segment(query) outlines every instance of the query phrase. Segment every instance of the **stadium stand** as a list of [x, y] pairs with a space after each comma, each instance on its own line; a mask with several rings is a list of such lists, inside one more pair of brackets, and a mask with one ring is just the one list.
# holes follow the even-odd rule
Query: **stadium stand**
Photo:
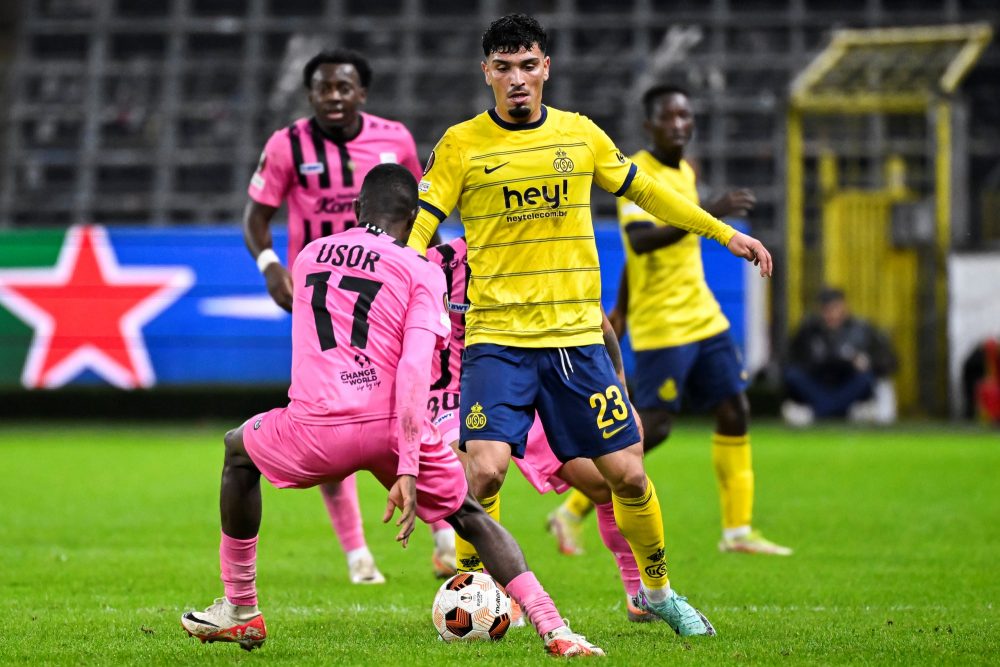
[[[469, 2], [433, 0], [332, 0], [326, 3], [285, 0], [31, 0], [6, 4], [4, 26], [12, 52], [0, 54], [0, 68], [9, 63], [0, 202], [0, 226], [44, 225], [83, 221], [163, 224], [235, 220], [243, 206], [245, 184], [267, 133], [303, 109], [297, 69], [320, 45], [338, 44], [360, 49], [371, 55], [377, 73], [370, 111], [402, 120], [413, 130], [423, 157], [450, 122], [479, 111], [488, 101], [477, 67], [479, 30], [497, 15], [526, 6], [503, 0]], [[701, 137], [697, 143], [703, 183], [713, 188], [736, 184], [753, 187], [759, 199], [754, 221], [765, 236], [782, 212], [783, 107], [791, 78], [827, 41], [831, 28], [921, 25], [998, 19], [995, 4], [987, 0], [683, 0], [664, 7], [653, 0], [546, 0], [530, 7], [554, 34], [552, 56], [561, 73], [545, 93], [552, 104], [587, 112], [629, 151], [641, 145], [634, 101], [653, 79], [669, 78], [699, 91]], [[975, 233], [982, 237], [1000, 236], [994, 202], [1000, 178], [1000, 113], [992, 102], [1000, 96], [1000, 47], [994, 42], [965, 86], [972, 128], [969, 148]], [[611, 214], [612, 201], [597, 198], [598, 213]], [[871, 127], [872, 137], [888, 135], [892, 128]]]

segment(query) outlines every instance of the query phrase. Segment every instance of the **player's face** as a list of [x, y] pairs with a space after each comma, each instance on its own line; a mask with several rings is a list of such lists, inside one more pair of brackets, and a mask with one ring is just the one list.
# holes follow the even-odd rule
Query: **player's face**
[[359, 111], [366, 99], [367, 91], [361, 86], [359, 76], [355, 67], [350, 64], [333, 64], [328, 63], [319, 65], [312, 77], [308, 97], [316, 118], [322, 128], [327, 130], [353, 128], [359, 121]]
[[675, 151], [684, 147], [691, 139], [694, 129], [694, 115], [688, 98], [684, 94], [672, 93], [660, 97], [655, 101], [652, 117], [645, 122], [645, 127], [650, 134], [655, 145], [662, 150]]
[[842, 299], [836, 299], [823, 305], [821, 311], [821, 315], [827, 328], [833, 330], [840, 328], [847, 319], [848, 315], [848, 311], [846, 301]]
[[498, 114], [507, 122], [520, 123], [534, 122], [540, 117], [543, 82], [548, 79], [549, 69], [549, 59], [535, 43], [530, 50], [522, 49], [516, 53], [492, 53], [482, 65], [486, 83], [493, 89]]

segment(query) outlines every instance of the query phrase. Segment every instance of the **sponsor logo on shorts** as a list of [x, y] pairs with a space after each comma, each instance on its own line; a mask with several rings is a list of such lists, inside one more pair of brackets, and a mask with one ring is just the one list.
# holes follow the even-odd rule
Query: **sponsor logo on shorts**
[[466, 416], [465, 423], [466, 427], [471, 430], [480, 430], [486, 427], [487, 421], [487, 417], [483, 412], [483, 408], [480, 403], [476, 402], [470, 409], [470, 413]]
[[465, 303], [457, 303], [449, 301], [447, 305], [449, 311], [455, 313], [463, 314], [467, 313], [470, 309], [471, 304]]
[[659, 389], [658, 396], [662, 401], [673, 401], [677, 399], [678, 395], [677, 386], [675, 380], [671, 377], [664, 382]]
[[262, 419], [258, 418], [255, 422], [253, 426], [254, 431], [255, 430], [259, 430], [261, 426], [262, 422]]

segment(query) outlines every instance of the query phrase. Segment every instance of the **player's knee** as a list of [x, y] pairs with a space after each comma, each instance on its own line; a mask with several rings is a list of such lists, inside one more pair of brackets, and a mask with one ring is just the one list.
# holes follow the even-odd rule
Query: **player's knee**
[[645, 493], [648, 481], [645, 471], [641, 466], [637, 468], [626, 470], [616, 480], [608, 480], [612, 492], [617, 496], [623, 498], [636, 498], [641, 496]]
[[724, 435], [742, 435], [746, 433], [749, 427], [750, 411], [749, 402], [745, 394], [741, 393], [725, 400], [717, 407], [716, 412], [717, 428], [718, 432]]
[[496, 464], [490, 460], [479, 457], [469, 456], [467, 464], [467, 474], [470, 491], [474, 497], [480, 500], [492, 497], [499, 493], [505, 478], [506, 468]]
[[668, 438], [671, 432], [672, 422], [669, 414], [664, 412], [653, 412], [640, 414], [642, 421], [644, 432], [643, 447], [644, 451], [649, 451], [663, 442]]

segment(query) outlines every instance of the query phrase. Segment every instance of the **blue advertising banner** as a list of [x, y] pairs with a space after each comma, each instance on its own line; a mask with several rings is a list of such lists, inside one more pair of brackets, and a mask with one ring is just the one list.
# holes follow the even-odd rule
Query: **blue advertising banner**
[[[288, 382], [290, 363], [290, 317], [272, 302], [244, 245], [239, 227], [154, 229], [133, 227], [78, 226], [65, 230], [4, 232], [0, 239], [0, 387], [55, 388], [68, 385], [112, 385], [123, 389], [160, 386], [235, 385], [282, 385]], [[745, 291], [743, 263], [717, 244], [705, 241], [703, 251], [707, 279], [731, 322], [738, 345], [744, 346]], [[623, 263], [620, 235], [615, 224], [598, 224], [596, 234], [601, 261], [605, 308], [612, 308]], [[283, 229], [274, 229], [274, 246], [281, 256], [287, 241]], [[443, 227], [442, 234], [446, 239], [462, 232], [460, 227]], [[626, 347], [626, 368], [632, 363]]]

